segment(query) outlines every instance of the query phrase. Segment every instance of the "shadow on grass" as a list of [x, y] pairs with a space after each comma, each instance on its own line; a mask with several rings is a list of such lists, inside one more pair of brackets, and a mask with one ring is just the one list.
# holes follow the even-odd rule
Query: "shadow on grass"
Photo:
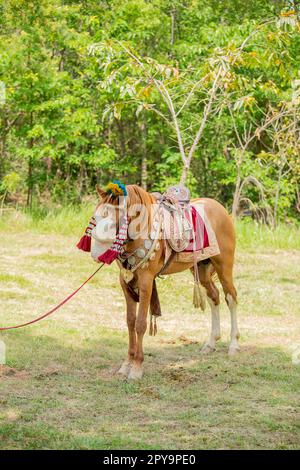
[[179, 339], [174, 344], [162, 343], [158, 336], [153, 340], [147, 339], [144, 380], [136, 382], [130, 382], [119, 379], [114, 372], [126, 354], [128, 336], [100, 328], [97, 339], [97, 328], [91, 336], [76, 330], [66, 331], [65, 338], [46, 335], [33, 336], [28, 329], [4, 335], [8, 346], [8, 365], [0, 371], [0, 424], [1, 448], [44, 449], [48, 448], [69, 449], [118, 449], [139, 448], [145, 449], [250, 448], [296, 448], [299, 444], [299, 367], [293, 366], [289, 355], [278, 348], [248, 348], [244, 346], [242, 353], [232, 360], [227, 357], [227, 345], [221, 343], [217, 352], [209, 356], [201, 356], [200, 345]]

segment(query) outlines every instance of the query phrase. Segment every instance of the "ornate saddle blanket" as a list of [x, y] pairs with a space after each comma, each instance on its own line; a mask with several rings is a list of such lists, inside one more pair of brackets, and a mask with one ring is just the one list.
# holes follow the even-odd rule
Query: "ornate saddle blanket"
[[[191, 205], [190, 210], [187, 210], [185, 213], [186, 218], [190, 221], [193, 229], [193, 234], [189, 242], [189, 244], [183, 252], [189, 252], [198, 251], [205, 248], [209, 246], [209, 242], [207, 230], [203, 220], [201, 216], [197, 210], [195, 206]], [[189, 220], [192, 218], [192, 221]]]
[[201, 200], [191, 204], [191, 209], [193, 221], [194, 238], [190, 240], [190, 243], [184, 251], [176, 253], [175, 260], [179, 262], [190, 262], [195, 259], [198, 262], [220, 254], [220, 250], [214, 231], [211, 226], [210, 222], [205, 212], [205, 207]]

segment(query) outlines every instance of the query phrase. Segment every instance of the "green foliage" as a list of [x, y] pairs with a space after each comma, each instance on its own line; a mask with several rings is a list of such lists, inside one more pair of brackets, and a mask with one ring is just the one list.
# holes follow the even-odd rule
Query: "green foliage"
[[16, 191], [19, 185], [21, 180], [20, 175], [15, 172], [13, 172], [8, 174], [4, 177], [3, 178], [1, 182], [0, 189], [5, 192], [11, 192], [11, 193]]

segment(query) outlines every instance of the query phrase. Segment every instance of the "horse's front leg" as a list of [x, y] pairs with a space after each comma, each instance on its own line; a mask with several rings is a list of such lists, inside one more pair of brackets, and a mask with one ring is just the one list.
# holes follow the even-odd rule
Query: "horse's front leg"
[[142, 364], [144, 360], [143, 345], [143, 338], [147, 328], [147, 316], [149, 308], [152, 291], [153, 281], [153, 276], [148, 273], [144, 273], [139, 276], [138, 284], [139, 288], [139, 305], [138, 314], [135, 326], [137, 337], [136, 351], [134, 357], [133, 363], [128, 376], [129, 379], [139, 379], [143, 376], [143, 371]]
[[127, 377], [133, 362], [136, 351], [136, 333], [135, 329], [136, 317], [136, 310], [137, 304], [132, 297], [128, 291], [125, 281], [121, 277], [120, 279], [121, 284], [125, 297], [126, 301], [127, 317], [127, 323], [129, 339], [128, 351], [128, 355], [122, 364], [118, 372], [118, 373]]

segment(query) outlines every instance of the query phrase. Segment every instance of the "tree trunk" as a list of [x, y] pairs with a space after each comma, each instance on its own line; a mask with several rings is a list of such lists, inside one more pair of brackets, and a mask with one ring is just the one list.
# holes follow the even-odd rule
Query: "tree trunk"
[[80, 170], [78, 175], [77, 184], [78, 201], [81, 202], [82, 195], [83, 191], [84, 179], [84, 163], [82, 162], [80, 166]]
[[176, 20], [176, 8], [173, 8], [171, 12], [171, 39], [170, 43], [173, 48], [175, 42], [175, 38]]
[[147, 190], [147, 159], [146, 155], [143, 155], [141, 165], [141, 185], [144, 190]]
[[298, 187], [296, 183], [295, 193], [296, 191], [296, 209], [300, 214], [300, 192]]
[[4, 175], [5, 171], [6, 152], [6, 139], [7, 135], [8, 134], [4, 133], [1, 139], [1, 143], [0, 162], [0, 178]]
[[[26, 205], [31, 208], [32, 207], [33, 193], [33, 161], [31, 153], [30, 154], [28, 161], [28, 168], [27, 189], [27, 200]], [[34, 145], [34, 141], [31, 137], [28, 144], [28, 149], [32, 150]], [[30, 116], [30, 126], [32, 129], [33, 121], [33, 114], [31, 111]]]
[[32, 207], [33, 193], [33, 178], [32, 180], [33, 172], [33, 165], [32, 158], [30, 155], [28, 162], [28, 168], [27, 187], [27, 199], [26, 203], [27, 207]]
[[126, 144], [124, 128], [123, 123], [122, 121], [117, 119], [116, 121], [119, 133], [120, 139], [120, 144], [121, 156], [124, 157], [125, 157], [126, 153]]
[[179, 183], [184, 185], [186, 182], [186, 181], [188, 175], [189, 169], [189, 165], [190, 164], [186, 163], [183, 168], [181, 177], [180, 181], [181, 182]]
[[279, 198], [280, 194], [281, 184], [282, 171], [283, 169], [281, 163], [280, 165], [278, 175], [277, 185], [275, 198], [274, 211], [273, 215], [274, 219], [274, 223], [275, 227], [277, 225], [278, 209]]
[[235, 219], [236, 219], [238, 209], [239, 205], [240, 193], [241, 185], [241, 181], [240, 168], [238, 165], [238, 169], [236, 181], [234, 194], [233, 198], [232, 209], [232, 218]]

